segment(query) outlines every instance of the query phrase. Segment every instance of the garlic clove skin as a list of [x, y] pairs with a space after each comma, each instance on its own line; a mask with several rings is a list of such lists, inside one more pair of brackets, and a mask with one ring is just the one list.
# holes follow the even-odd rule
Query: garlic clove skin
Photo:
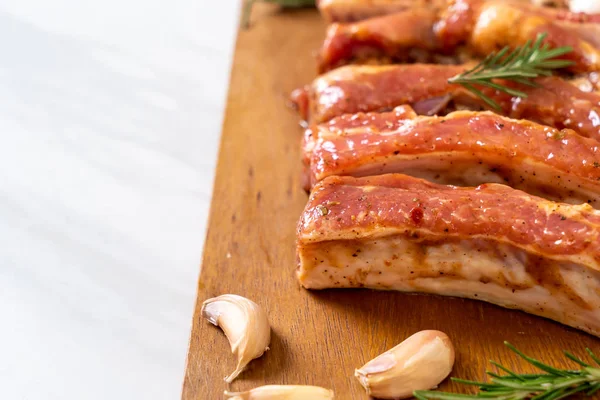
[[230, 383], [243, 371], [250, 361], [263, 355], [269, 346], [271, 330], [266, 313], [259, 305], [248, 299], [241, 296], [230, 294], [226, 294], [204, 301], [201, 310], [201, 315], [211, 323], [221, 328], [225, 334], [230, 344], [232, 353], [237, 357], [238, 363], [234, 372], [225, 378], [226, 383]]
[[334, 395], [333, 391], [320, 387], [315, 386], [279, 385], [268, 385], [249, 390], [251, 391], [234, 393], [225, 391], [225, 398], [231, 400], [329, 400], [334, 399]]
[[433, 389], [449, 375], [454, 364], [455, 352], [449, 337], [443, 332], [432, 330], [426, 330], [414, 334], [398, 345], [382, 354], [355, 371], [355, 375], [370, 396], [385, 399], [400, 399], [412, 397], [415, 390], [424, 390]]

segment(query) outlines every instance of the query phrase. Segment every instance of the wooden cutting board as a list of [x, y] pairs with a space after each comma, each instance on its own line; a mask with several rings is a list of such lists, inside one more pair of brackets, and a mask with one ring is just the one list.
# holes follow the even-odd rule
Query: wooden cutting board
[[[221, 331], [201, 318], [200, 307], [205, 299], [229, 292], [253, 299], [267, 310], [272, 327], [270, 351], [250, 365], [231, 386], [231, 390], [245, 390], [265, 384], [311, 384], [333, 389], [338, 399], [367, 399], [366, 394], [353, 375], [355, 369], [419, 330], [436, 329], [446, 332], [455, 344], [457, 355], [453, 376], [482, 380], [490, 358], [524, 371], [530, 370], [502, 345], [505, 339], [531, 355], [557, 366], [574, 366], [562, 356], [561, 350], [569, 350], [583, 357], [585, 346], [600, 350], [599, 339], [542, 318], [472, 300], [365, 290], [306, 291], [296, 281], [295, 233], [296, 223], [308, 197], [301, 187], [300, 142], [302, 131], [298, 124], [299, 118], [286, 104], [289, 92], [315, 78], [315, 53], [324, 37], [325, 25], [315, 10], [280, 12], [277, 7], [258, 5], [254, 9], [252, 29], [239, 31], [223, 129], [208, 231], [205, 246], [182, 395], [183, 399], [221, 400], [225, 385], [223, 378], [234, 370], [236, 362]], [[442, 389], [465, 391], [466, 387], [446, 382]]]

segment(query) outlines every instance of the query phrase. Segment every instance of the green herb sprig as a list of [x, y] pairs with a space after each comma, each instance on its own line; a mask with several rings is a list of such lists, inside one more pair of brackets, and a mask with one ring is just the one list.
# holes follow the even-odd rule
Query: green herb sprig
[[249, 25], [250, 16], [252, 7], [255, 3], [259, 1], [273, 3], [277, 4], [285, 8], [294, 8], [313, 7], [317, 4], [315, 0], [245, 0], [243, 4], [242, 15], [242, 27], [247, 28]]
[[591, 396], [600, 390], [600, 359], [588, 347], [586, 350], [590, 357], [599, 367], [592, 366], [569, 352], [564, 352], [565, 356], [582, 367], [578, 370], [563, 370], [552, 367], [524, 354], [508, 342], [503, 342], [507, 347], [529, 363], [544, 372], [539, 374], [518, 374], [496, 362], [491, 361], [492, 364], [508, 375], [501, 375], [488, 371], [486, 372], [491, 378], [490, 382], [481, 382], [452, 378], [456, 382], [479, 387], [479, 394], [461, 394], [432, 391], [415, 391], [414, 396], [420, 400], [454, 400], [477, 399], [506, 400], [556, 400], [568, 397], [575, 394], [580, 394]]
[[474, 67], [449, 79], [448, 83], [460, 84], [468, 90], [478, 96], [494, 109], [501, 110], [499, 105], [474, 85], [489, 87], [508, 94], [522, 98], [527, 97], [527, 93], [493, 81], [495, 79], [501, 79], [508, 80], [525, 85], [534, 87], [538, 86], [532, 79], [542, 76], [550, 76], [554, 70], [570, 66], [574, 63], [569, 60], [555, 59], [572, 51], [572, 47], [566, 46], [552, 49], [547, 43], [543, 43], [547, 33], [539, 34], [534, 42], [528, 41], [524, 45], [511, 50], [508, 46], [496, 53], [492, 53]]

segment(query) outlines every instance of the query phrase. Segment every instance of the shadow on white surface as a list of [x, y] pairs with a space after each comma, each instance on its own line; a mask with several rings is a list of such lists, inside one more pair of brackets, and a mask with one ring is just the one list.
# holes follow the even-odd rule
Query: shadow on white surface
[[0, 332], [0, 399], [172, 399], [179, 398], [203, 241], [237, 19], [237, 1], [209, 2], [205, 0], [157, 1], [74, 1], [11, 0], [0, 2], [0, 138], [0, 314], [3, 323]]

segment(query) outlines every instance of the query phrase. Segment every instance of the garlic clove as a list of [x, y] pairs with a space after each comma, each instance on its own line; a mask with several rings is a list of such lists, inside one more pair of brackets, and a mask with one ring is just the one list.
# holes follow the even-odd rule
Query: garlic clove
[[414, 390], [427, 390], [436, 387], [450, 374], [455, 360], [455, 354], [453, 346], [448, 336], [443, 332], [432, 330], [426, 330], [414, 334], [398, 345], [382, 354], [355, 371], [355, 375], [370, 396], [385, 399], [398, 399], [412, 397]]
[[205, 301], [202, 306], [201, 315], [211, 323], [221, 328], [227, 337], [230, 344], [232, 353], [237, 357], [238, 363], [234, 372], [224, 379], [227, 383], [231, 383], [244, 369], [250, 361], [263, 355], [268, 348], [271, 330], [266, 313], [259, 305], [248, 299], [237, 295], [225, 294]]
[[334, 395], [333, 391], [320, 387], [315, 386], [281, 385], [268, 385], [249, 390], [251, 391], [234, 393], [225, 391], [225, 398], [231, 400], [329, 400], [334, 399]]

